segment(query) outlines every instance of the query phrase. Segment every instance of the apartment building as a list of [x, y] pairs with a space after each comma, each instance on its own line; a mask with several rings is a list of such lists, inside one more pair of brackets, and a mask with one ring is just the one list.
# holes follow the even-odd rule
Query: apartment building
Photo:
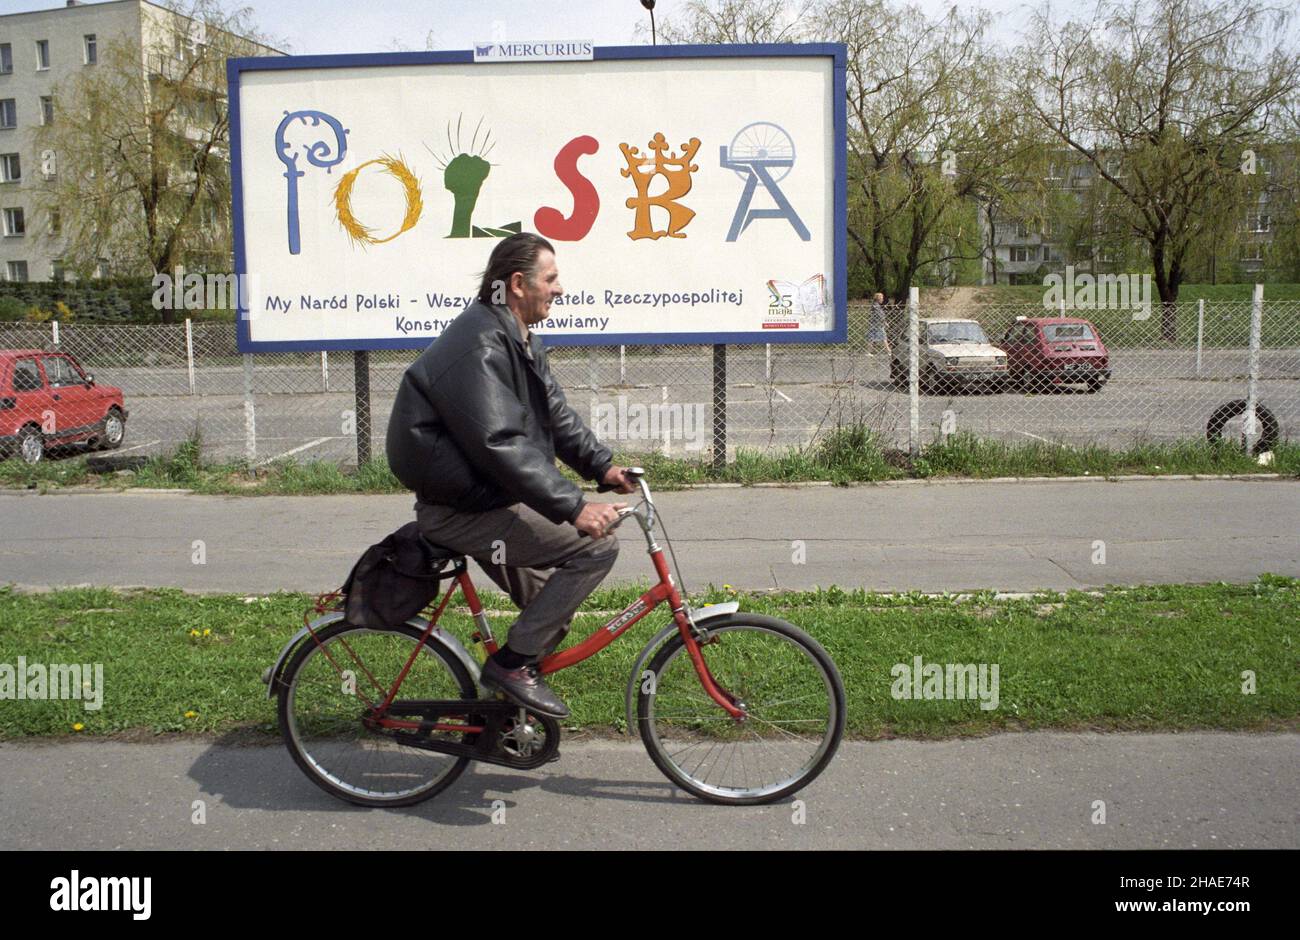
[[[993, 213], [991, 238], [989, 213], [982, 206], [979, 215], [980, 238], [985, 248], [981, 284], [1000, 283], [1042, 284], [1046, 274], [1062, 273], [1068, 264], [1079, 272], [1111, 273], [1147, 263], [1147, 247], [1122, 233], [1105, 231], [1098, 220], [1086, 217], [1095, 207], [1094, 186], [1108, 186], [1089, 162], [1062, 151], [1049, 165], [1041, 186], [1024, 186], [1025, 191], [1037, 193], [1023, 201], [1036, 203], [1035, 209], [1001, 207]], [[1218, 276], [1264, 276], [1270, 272], [1271, 253], [1278, 214], [1295, 211], [1295, 196], [1281, 180], [1273, 180], [1279, 159], [1287, 160], [1286, 151], [1278, 150], [1269, 156], [1260, 156], [1252, 170], [1261, 176], [1260, 194], [1242, 212], [1229, 238], [1213, 235], [1206, 248], [1214, 257]], [[1117, 157], [1107, 163], [1106, 172], [1118, 179], [1124, 179], [1127, 172]]]
[[[56, 88], [69, 79], [99, 67], [110, 44], [126, 40], [139, 49], [142, 82], [168, 80], [205, 39], [202, 25], [144, 0], [110, 0], [93, 4], [68, 0], [64, 7], [0, 16], [0, 279], [15, 281], [56, 279], [63, 276], [61, 218], [40, 206], [40, 188], [53, 185], [60, 172], [68, 172], [55, 151], [39, 149], [36, 139], [38, 128], [60, 119]], [[203, 219], [215, 245], [228, 243], [228, 207]], [[249, 54], [284, 54], [277, 49], [254, 44]], [[224, 88], [213, 90], [213, 106], [225, 109]], [[98, 274], [111, 274], [105, 261]]]

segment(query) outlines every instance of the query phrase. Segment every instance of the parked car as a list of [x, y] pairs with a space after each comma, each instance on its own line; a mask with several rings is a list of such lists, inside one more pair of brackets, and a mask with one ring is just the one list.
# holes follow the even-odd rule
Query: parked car
[[1065, 317], [1017, 318], [1003, 337], [1002, 344], [1007, 354], [1011, 381], [1030, 391], [1042, 391], [1059, 385], [1084, 384], [1090, 394], [1099, 391], [1111, 377], [1107, 351], [1094, 324], [1085, 319]]
[[[920, 318], [919, 323], [919, 346], [918, 355], [919, 383], [922, 391], [928, 393], [944, 389], [977, 387], [998, 391], [1004, 386], [1008, 373], [1007, 357], [1001, 349], [991, 344], [980, 324], [976, 320], [955, 318]], [[906, 336], [901, 336], [892, 344], [891, 365], [891, 379], [898, 388], [906, 385], [908, 373]]]
[[40, 462], [49, 447], [78, 444], [90, 449], [114, 449], [122, 444], [128, 415], [121, 390], [115, 387], [96, 384], [93, 377], [84, 371], [74, 356], [65, 352], [30, 349], [0, 350], [0, 459], [16, 454], [29, 463]]

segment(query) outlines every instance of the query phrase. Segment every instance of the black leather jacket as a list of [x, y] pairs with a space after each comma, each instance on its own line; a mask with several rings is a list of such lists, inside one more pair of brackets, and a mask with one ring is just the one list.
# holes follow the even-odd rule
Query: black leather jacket
[[424, 503], [449, 506], [465, 512], [487, 511], [521, 501], [556, 524], [575, 521], [585, 503], [579, 486], [562, 476], [555, 464], [556, 455], [587, 480], [599, 481], [612, 464], [612, 456], [572, 409], [551, 374], [544, 346], [534, 332], [530, 337], [531, 360], [527, 357], [517, 322], [507, 308], [475, 301], [461, 313], [404, 373], [387, 427], [386, 450], [390, 470]]

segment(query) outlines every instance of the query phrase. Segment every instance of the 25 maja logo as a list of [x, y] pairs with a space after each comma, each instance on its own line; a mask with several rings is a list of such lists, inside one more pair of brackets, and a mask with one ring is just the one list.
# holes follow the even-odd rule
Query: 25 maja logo
[[148, 920], [151, 915], [151, 877], [81, 877], [79, 871], [74, 868], [68, 878], [59, 877], [52, 880], [50, 886], [52, 890], [50, 906], [53, 911], [131, 911], [134, 920]]

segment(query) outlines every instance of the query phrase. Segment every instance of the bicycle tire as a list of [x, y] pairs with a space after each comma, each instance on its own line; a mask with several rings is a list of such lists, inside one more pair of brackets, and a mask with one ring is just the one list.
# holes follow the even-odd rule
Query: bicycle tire
[[[793, 624], [763, 615], [739, 613], [711, 619], [703, 627], [714, 641], [701, 646], [701, 653], [718, 683], [746, 704], [750, 719], [738, 725], [703, 692], [680, 634], [668, 639], [648, 664], [639, 686], [637, 713], [640, 736], [652, 761], [675, 785], [705, 801], [730, 805], [751, 805], [777, 801], [809, 785], [828, 766], [841, 741], [845, 720], [845, 695], [842, 680], [831, 658], [816, 640]], [[812, 752], [796, 772], [782, 779], [741, 787], [722, 785], [736, 760], [738, 745], [734, 739], [718, 784], [708, 780], [724, 761], [725, 750], [710, 764], [710, 759], [728, 734], [750, 736], [758, 745], [745, 741], [750, 750], [739, 752], [739, 767], [749, 780], [745, 757], [777, 757], [783, 773], [787, 773], [780, 747], [791, 748], [790, 737], [810, 747]], [[816, 740], [805, 741], [779, 724], [819, 722], [820, 718], [779, 718], [774, 711], [763, 717], [756, 712], [812, 697], [819, 699], [824, 692], [827, 715]], [[812, 688], [798, 698], [769, 703], [754, 697], [772, 682], [774, 673], [784, 673], [781, 695], [788, 694], [790, 668], [804, 660], [816, 669], [792, 681]], [[705, 715], [676, 715], [662, 705], [667, 693], [713, 710]], [[771, 638], [755, 645], [755, 653], [720, 651], [749, 644], [736, 642], [742, 635], [753, 633]], [[688, 769], [684, 754], [712, 740], [709, 750], [693, 769]], [[766, 739], [753, 728], [757, 722], [781, 732], [787, 737]], [[702, 739], [671, 752], [669, 743], [697, 737]], [[761, 662], [762, 678], [746, 673]], [[688, 726], [710, 721], [707, 731]], [[812, 678], [820, 679], [820, 691]]]
[[[323, 646], [342, 653], [334, 657], [345, 666], [355, 667], [340, 639], [354, 648], [366, 646], [365, 668], [354, 669], [353, 683], [389, 688], [423, 630], [407, 623], [391, 630], [377, 630], [340, 620], [316, 632], [319, 641], [308, 638], [296, 649], [280, 677], [277, 712], [282, 736], [295, 762], [312, 781], [333, 796], [356, 805], [394, 807], [409, 806], [432, 797], [454, 783], [471, 759], [401, 745], [382, 734], [367, 731], [360, 720], [364, 709], [356, 693], [348, 693], [335, 668], [320, 651]], [[426, 642], [402, 685], [403, 698], [477, 698], [477, 689], [466, 667], [448, 650], [437, 642]], [[349, 734], [355, 735], [356, 752], [386, 750], [390, 755], [385, 773], [354, 770], [350, 761], [324, 759], [325, 743], [346, 744]], [[383, 775], [390, 777], [422, 778], [420, 784], [386, 793], [374, 788]], [[391, 643], [361, 642], [366, 635], [396, 641]], [[299, 699], [306, 680], [312, 684], [306, 701]], [[470, 744], [475, 734], [459, 734], [460, 739]], [[374, 776], [369, 787], [358, 781]]]

